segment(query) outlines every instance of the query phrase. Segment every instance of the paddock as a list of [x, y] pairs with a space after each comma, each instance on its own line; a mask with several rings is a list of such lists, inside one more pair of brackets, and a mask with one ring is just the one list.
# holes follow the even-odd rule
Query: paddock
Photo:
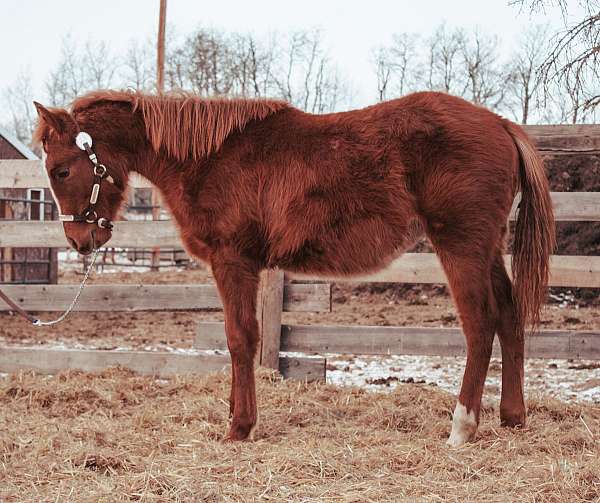
[[[173, 274], [155, 282], [150, 274], [115, 283], [107, 273], [88, 286], [71, 321], [47, 332], [27, 326], [17, 333], [18, 323], [4, 314], [0, 359], [2, 412], [5, 428], [0, 436], [4, 479], [0, 496], [9, 500], [27, 491], [32, 501], [76, 498], [83, 501], [113, 501], [116, 493], [124, 499], [186, 501], [193, 497], [209, 501], [394, 501], [413, 498], [475, 500], [484, 495], [526, 501], [590, 500], [600, 496], [600, 409], [597, 403], [563, 403], [537, 391], [528, 397], [529, 421], [524, 431], [498, 428], [498, 406], [494, 396], [486, 404], [476, 442], [456, 451], [444, 445], [456, 396], [428, 383], [399, 383], [386, 394], [327, 384], [327, 373], [333, 371], [324, 354], [367, 355], [375, 359], [395, 354], [462, 358], [466, 351], [456, 317], [448, 323], [405, 318], [400, 323], [412, 326], [379, 326], [375, 323], [348, 324], [349, 318], [333, 316], [332, 284], [312, 278], [290, 279], [277, 270], [265, 273], [261, 289], [259, 320], [263, 334], [259, 388], [261, 419], [256, 441], [237, 445], [220, 443], [228, 421], [228, 366], [220, 301], [207, 271]], [[527, 341], [528, 358], [600, 360], [600, 322], [593, 319], [572, 331], [549, 315], [551, 323]], [[528, 128], [544, 155], [561, 156], [600, 152], [600, 126], [538, 126]], [[442, 283], [446, 282], [434, 254], [411, 252], [378, 274], [352, 280], [356, 283]], [[4, 288], [22, 307], [48, 316], [65, 308], [75, 292], [78, 276], [67, 273], [58, 285], [12, 285]], [[117, 222], [112, 244], [119, 247], [180, 247], [176, 231], [171, 222]], [[0, 222], [0, 247], [66, 246], [62, 228], [57, 222]], [[552, 262], [550, 285], [595, 288], [600, 286], [600, 256], [554, 256]], [[600, 221], [600, 195], [596, 193], [556, 193], [552, 194], [557, 221]], [[45, 188], [39, 165], [30, 161], [1, 161], [0, 188]], [[181, 315], [183, 336], [153, 332], [154, 325]], [[330, 325], [319, 323], [320, 317], [333, 321]], [[133, 184], [148, 186], [142, 179]]]

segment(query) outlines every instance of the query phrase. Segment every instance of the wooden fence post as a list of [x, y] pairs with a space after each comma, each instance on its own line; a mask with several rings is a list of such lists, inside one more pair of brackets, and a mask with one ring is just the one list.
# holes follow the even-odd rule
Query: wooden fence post
[[284, 279], [284, 273], [280, 270], [276, 269], [274, 270], [266, 270], [261, 273], [261, 278], [258, 299], [258, 307], [257, 311], [261, 338], [260, 357], [259, 361], [260, 365], [268, 368], [279, 369], [279, 357], [281, 330], [281, 322], [283, 307]]
[[[4, 248], [4, 252], [2, 258], [5, 262], [3, 269], [3, 276], [0, 280], [7, 283], [11, 283], [13, 279], [13, 265], [9, 262], [13, 260], [13, 248]], [[4, 201], [4, 213], [3, 218], [9, 220], [14, 218], [13, 209], [11, 203], [8, 201]]]
[[[160, 207], [161, 201], [157, 189], [152, 188], [151, 194], [152, 216], [152, 220], [156, 221], [160, 220]], [[151, 260], [151, 270], [158, 271], [160, 266], [161, 252], [160, 248], [156, 247], [152, 249]]]

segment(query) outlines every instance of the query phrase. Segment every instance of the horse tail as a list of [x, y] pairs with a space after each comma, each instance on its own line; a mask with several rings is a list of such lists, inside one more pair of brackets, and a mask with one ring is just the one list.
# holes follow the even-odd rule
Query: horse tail
[[554, 216], [548, 181], [545, 173], [543, 161], [532, 142], [521, 127], [506, 121], [505, 128], [512, 138], [519, 153], [519, 173], [521, 197], [514, 233], [513, 256], [512, 260], [513, 296], [521, 332], [529, 321], [534, 327], [539, 323], [541, 306], [546, 296], [549, 272], [549, 260], [556, 244]]

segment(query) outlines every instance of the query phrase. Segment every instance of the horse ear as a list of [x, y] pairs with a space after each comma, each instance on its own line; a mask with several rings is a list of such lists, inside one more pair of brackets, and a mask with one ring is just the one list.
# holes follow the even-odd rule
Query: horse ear
[[57, 113], [51, 111], [39, 103], [34, 101], [33, 103], [38, 113], [39, 118], [44, 121], [47, 125], [57, 133], [60, 134], [64, 133], [66, 130], [66, 125], [63, 117], [62, 117]]

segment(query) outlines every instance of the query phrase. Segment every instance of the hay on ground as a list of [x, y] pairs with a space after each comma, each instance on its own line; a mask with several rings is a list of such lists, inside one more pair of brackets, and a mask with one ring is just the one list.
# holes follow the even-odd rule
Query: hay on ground
[[221, 441], [228, 422], [228, 375], [218, 374], [206, 377], [187, 376], [165, 381], [135, 375], [123, 369], [111, 369], [96, 375], [72, 371], [49, 377], [23, 372], [0, 379], [0, 501], [40, 502], [45, 501], [106, 502], [120, 501], [312, 502], [451, 501], [591, 501], [600, 498], [600, 406], [566, 404], [542, 398], [529, 398], [529, 424], [523, 432], [500, 428], [497, 410], [485, 408], [477, 442], [460, 449], [450, 449], [445, 445], [455, 398], [431, 386], [405, 384], [388, 394], [371, 393], [358, 389], [282, 381], [274, 374], [260, 372], [258, 388], [262, 419], [255, 442], [230, 444]]

